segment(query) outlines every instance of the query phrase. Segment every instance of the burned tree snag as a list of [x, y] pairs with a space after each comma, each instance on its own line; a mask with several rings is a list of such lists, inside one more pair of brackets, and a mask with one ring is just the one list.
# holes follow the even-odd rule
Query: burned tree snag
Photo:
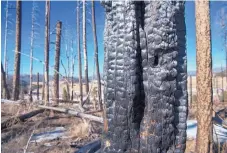
[[94, 59], [95, 57], [96, 68], [96, 72], [98, 87], [98, 98], [99, 106], [99, 110], [102, 110], [103, 109], [101, 95], [101, 83], [100, 74], [99, 67], [98, 52], [98, 44], [97, 39], [96, 28], [95, 13], [95, 2], [92, 0], [92, 25], [93, 35], [94, 43], [95, 55]]
[[54, 97], [57, 101], [59, 98], [59, 73], [60, 53], [61, 36], [61, 30], [62, 22], [58, 21], [56, 28], [56, 36], [55, 51], [55, 64], [54, 71], [55, 69], [54, 74]]
[[37, 100], [39, 100], [39, 73], [37, 73]]
[[79, 93], [80, 103], [82, 107], [83, 99], [83, 89], [82, 74], [82, 68], [81, 57], [80, 42], [80, 8], [79, 3], [80, 3], [78, 0], [77, 5], [77, 17], [76, 22], [78, 23], [76, 23], [77, 39], [77, 45], [78, 59], [78, 63], [79, 79]]
[[104, 135], [101, 152], [150, 152], [154, 153], [165, 152], [172, 152], [183, 153], [186, 146], [186, 129], [187, 107], [188, 103], [187, 94], [186, 45], [185, 47], [186, 40], [185, 36], [186, 32], [184, 14], [184, 2], [158, 1], [146, 1], [142, 2], [128, 1], [104, 1], [103, 4], [106, 10], [106, 17], [104, 39], [104, 99], [106, 110], [104, 118]]
[[48, 101], [49, 103], [49, 40], [50, 32], [49, 34], [50, 24], [50, 0], [46, 0], [45, 17], [45, 72], [44, 76], [45, 84], [45, 105]]
[[196, 89], [197, 93], [197, 120], [198, 124], [197, 126], [196, 147], [196, 153], [213, 153], [213, 134], [212, 111], [213, 106], [212, 77], [212, 60], [211, 49], [210, 16], [210, 10], [209, 1], [195, 1], [196, 28], [196, 59], [197, 71], [196, 75], [197, 79], [197, 85]]
[[16, 40], [15, 53], [14, 68], [13, 85], [13, 100], [19, 100], [20, 86], [20, 68], [21, 56], [20, 51], [21, 53], [21, 5], [22, 1], [18, 0], [17, 0], [16, 5]]
[[10, 96], [6, 81], [6, 74], [3, 67], [3, 65], [1, 62], [1, 73], [2, 87], [2, 97], [6, 99], [10, 99]]

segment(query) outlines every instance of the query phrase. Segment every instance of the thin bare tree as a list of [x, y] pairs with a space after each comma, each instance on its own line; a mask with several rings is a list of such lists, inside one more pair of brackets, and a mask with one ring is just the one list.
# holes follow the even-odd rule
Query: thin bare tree
[[37, 73], [37, 100], [39, 100], [39, 73]]
[[59, 97], [59, 72], [60, 54], [61, 38], [61, 32], [62, 22], [58, 21], [56, 28], [56, 36], [55, 51], [55, 65], [54, 70], [55, 68], [54, 75], [54, 99], [56, 99], [58, 103]]
[[44, 76], [45, 72], [45, 66], [44, 64], [43, 71], [43, 75], [42, 79], [43, 77], [42, 86], [42, 100], [46, 99], [45, 98], [45, 80]]
[[[5, 31], [4, 46], [4, 67], [6, 73], [7, 71], [7, 40], [8, 36], [7, 38], [8, 34], [8, 20], [9, 14], [8, 16], [9, 7], [8, 0], [6, 2], [6, 9], [5, 7], [6, 11], [5, 24]], [[7, 77], [7, 72], [6, 74], [6, 79]]]
[[221, 29], [222, 36], [224, 41], [223, 46], [224, 44], [224, 49], [226, 56], [226, 60], [225, 58], [226, 63], [225, 78], [227, 83], [227, 14], [226, 16], [227, 11], [227, 7], [224, 7], [219, 10], [221, 11], [218, 11], [218, 24], [220, 25]]
[[31, 35], [30, 50], [30, 81], [29, 96], [29, 101], [33, 101], [32, 94], [32, 87], [33, 71], [33, 60], [32, 56], [33, 57], [34, 41], [35, 25], [36, 16], [35, 18], [36, 9], [37, 5], [36, 5], [35, 1], [33, 1], [32, 12], [32, 22], [31, 31]]
[[71, 101], [73, 101], [74, 95], [73, 91], [74, 83], [74, 71], [75, 63], [76, 53], [74, 56], [73, 43], [73, 39], [71, 42], [71, 59], [72, 57], [71, 62], [71, 70], [72, 68], [71, 73]]
[[224, 73], [222, 65], [221, 66], [221, 74], [220, 72], [221, 76], [221, 102], [224, 102], [224, 88], [223, 84], [224, 78]]
[[87, 1], [83, 0], [83, 46], [84, 60], [84, 64], [85, 80], [86, 92], [87, 96], [89, 92], [89, 86], [88, 71], [88, 66], [87, 51], [86, 36], [86, 2]]
[[2, 93], [3, 98], [10, 99], [10, 96], [6, 81], [6, 76], [2, 63], [1, 64], [1, 73], [2, 87], [2, 91], [3, 95]]
[[13, 85], [13, 100], [19, 100], [20, 88], [20, 70], [21, 56], [20, 51], [21, 53], [21, 5], [22, 1], [18, 0], [16, 2], [16, 38], [15, 53], [14, 68]]
[[191, 98], [193, 97], [192, 90], [192, 76], [190, 74], [190, 105], [191, 107], [193, 103], [192, 102], [193, 99]]
[[212, 86], [212, 60], [211, 49], [210, 26], [210, 10], [209, 1], [195, 1], [196, 26], [196, 50], [197, 72], [197, 99], [197, 119], [198, 123], [196, 143], [196, 153], [213, 153], [213, 135], [212, 112], [213, 101]]
[[101, 110], [103, 109], [101, 95], [101, 83], [100, 74], [99, 67], [98, 52], [98, 48], [97, 39], [96, 28], [95, 13], [95, 4], [93, 0], [92, 1], [92, 25], [93, 35], [94, 43], [95, 55], [94, 59], [95, 57], [96, 67], [97, 82], [98, 84], [98, 95], [99, 109]]
[[45, 84], [45, 105], [48, 101], [49, 103], [49, 45], [50, 31], [49, 33], [50, 27], [50, 1], [48, 0], [46, 0], [45, 17], [45, 78], [44, 76]]
[[79, 73], [79, 86], [80, 102], [80, 103], [82, 107], [83, 99], [83, 93], [82, 78], [82, 70], [81, 57], [80, 42], [80, 10], [79, 3], [80, 3], [78, 0], [77, 5], [77, 16], [76, 23], [77, 21], [76, 25], [77, 24], [76, 30], [77, 28], [76, 32], [77, 30], [77, 44], [78, 60], [78, 66], [79, 68], [78, 67]]

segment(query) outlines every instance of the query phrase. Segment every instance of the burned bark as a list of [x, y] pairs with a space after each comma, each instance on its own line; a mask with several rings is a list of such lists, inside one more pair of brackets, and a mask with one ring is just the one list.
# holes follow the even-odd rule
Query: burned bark
[[128, 2], [105, 1], [104, 4], [106, 11], [106, 16], [104, 44], [104, 72], [104, 98], [106, 110], [106, 114], [104, 117], [104, 138], [102, 144], [102, 152], [150, 152], [154, 153], [165, 152], [174, 152], [183, 153], [185, 149], [186, 137], [187, 98], [187, 86], [185, 40], [184, 2], [154, 1], [139, 2], [127, 1]]
[[60, 52], [61, 36], [61, 30], [62, 22], [58, 21], [56, 28], [56, 36], [55, 51], [55, 64], [54, 71], [55, 69], [54, 74], [54, 97], [57, 101], [58, 103], [59, 95], [59, 73], [60, 57]]
[[13, 85], [13, 100], [19, 100], [20, 88], [20, 70], [21, 56], [20, 51], [21, 53], [21, 5], [22, 1], [18, 0], [17, 0], [16, 5], [16, 40], [15, 53], [14, 68]]
[[196, 57], [197, 71], [196, 75], [197, 79], [197, 88], [196, 86], [197, 92], [197, 120], [198, 124], [197, 126], [196, 147], [196, 153], [213, 153], [213, 134], [212, 111], [213, 106], [212, 87], [212, 60], [211, 51], [210, 24], [209, 1], [196, 1], [195, 4], [196, 26]]

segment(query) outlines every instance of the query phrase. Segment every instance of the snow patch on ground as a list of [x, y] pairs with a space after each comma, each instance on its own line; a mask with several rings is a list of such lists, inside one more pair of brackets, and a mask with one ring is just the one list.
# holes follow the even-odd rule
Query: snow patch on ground
[[[227, 142], [227, 129], [223, 127], [220, 125], [213, 124], [213, 138], [215, 142], [219, 142], [220, 143]], [[195, 120], [188, 120], [187, 123], [187, 138], [191, 139], [195, 139], [196, 138], [197, 128], [197, 121]]]
[[66, 129], [63, 127], [57, 127], [53, 130], [41, 133], [35, 134], [34, 133], [31, 139], [31, 142], [40, 142], [48, 140], [53, 140], [59, 138], [67, 138], [66, 133]]

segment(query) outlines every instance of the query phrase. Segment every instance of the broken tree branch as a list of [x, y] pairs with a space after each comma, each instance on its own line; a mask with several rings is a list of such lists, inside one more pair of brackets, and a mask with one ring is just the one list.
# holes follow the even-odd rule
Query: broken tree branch
[[103, 119], [100, 117], [95, 116], [83, 113], [68, 109], [64, 108], [49, 107], [49, 106], [38, 105], [39, 108], [47, 109], [60, 112], [69, 114], [74, 115], [74, 116], [88, 119], [92, 121], [97, 121], [95, 122], [103, 123]]

